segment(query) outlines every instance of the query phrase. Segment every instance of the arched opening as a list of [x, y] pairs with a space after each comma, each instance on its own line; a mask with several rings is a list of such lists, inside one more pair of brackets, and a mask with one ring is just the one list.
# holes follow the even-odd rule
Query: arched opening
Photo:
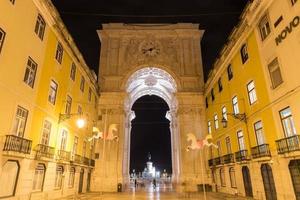
[[[130, 147], [130, 171], [133, 176], [133, 171], [135, 172], [135, 176], [139, 176], [139, 172], [142, 177], [147, 178], [152, 178], [148, 176], [161, 175], [166, 169], [166, 175], [172, 175], [171, 141], [170, 128], [170, 121], [165, 117], [167, 112], [169, 108], [166, 102], [161, 98], [157, 96], [153, 95], [147, 95], [140, 98], [133, 104], [132, 109], [135, 113], [136, 118], [132, 122], [131, 136]], [[153, 166], [146, 166], [146, 162], [150, 162]], [[147, 157], [151, 155], [151, 158]]]
[[[180, 170], [179, 162], [180, 164], [179, 153], [180, 148], [179, 141], [179, 137], [177, 119], [176, 114], [178, 105], [177, 104], [177, 100], [175, 95], [177, 91], [177, 85], [175, 81], [171, 75], [165, 71], [161, 69], [152, 67], [147, 67], [139, 70], [133, 73], [129, 78], [126, 85], [126, 91], [128, 95], [125, 104], [125, 110], [127, 114], [126, 122], [124, 147], [123, 166], [123, 176], [129, 178], [130, 170], [130, 165], [131, 157], [130, 159], [131, 136], [134, 120], [137, 115], [134, 104], [140, 100], [138, 99], [149, 98], [158, 98], [167, 105], [168, 109], [163, 112], [165, 112], [164, 116], [169, 122], [170, 139], [171, 147], [172, 177], [173, 181], [177, 181], [179, 176]], [[145, 157], [148, 155], [144, 155]]]

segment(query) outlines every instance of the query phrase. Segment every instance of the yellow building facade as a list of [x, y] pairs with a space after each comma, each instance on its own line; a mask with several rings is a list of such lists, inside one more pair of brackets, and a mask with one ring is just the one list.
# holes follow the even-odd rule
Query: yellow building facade
[[[92, 172], [95, 165], [94, 158], [94, 140], [91, 140], [93, 126], [95, 126], [97, 118], [97, 107], [98, 93], [97, 78], [94, 72], [89, 69], [63, 24], [58, 13], [49, 0], [17, 0], [13, 1], [0, 1], [0, 77], [1, 103], [0, 110], [1, 114], [0, 135], [1, 152], [0, 157], [0, 183], [8, 183], [0, 189], [0, 198], [9, 199], [40, 199], [44, 198], [51, 199], [88, 191]], [[80, 118], [86, 119], [78, 124]], [[78, 129], [78, 125], [84, 126]]]
[[209, 133], [213, 135], [213, 141], [218, 147], [207, 150], [208, 161], [213, 189], [219, 192], [229, 193], [244, 196], [250, 196], [256, 199], [300, 199], [299, 192], [299, 139], [298, 134], [299, 128], [296, 122], [299, 118], [298, 114], [299, 90], [298, 65], [300, 56], [296, 55], [299, 50], [299, 22], [300, 6], [299, 2], [290, 0], [283, 1], [271, 0], [249, 2], [242, 15], [240, 23], [232, 32], [227, 43], [222, 50], [206, 83], [207, 117]]

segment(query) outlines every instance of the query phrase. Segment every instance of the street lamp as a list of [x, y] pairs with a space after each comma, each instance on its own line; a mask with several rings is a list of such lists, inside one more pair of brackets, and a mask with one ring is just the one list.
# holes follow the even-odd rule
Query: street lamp
[[59, 115], [59, 119], [58, 123], [60, 123], [64, 121], [73, 117], [74, 116], [78, 116], [80, 117], [76, 120], [76, 124], [78, 128], [83, 128], [86, 124], [86, 118], [85, 120], [82, 116], [82, 113], [70, 113], [64, 114], [60, 113]]
[[[234, 117], [234, 118], [244, 122], [247, 123], [247, 121], [246, 114], [244, 113], [239, 114], [231, 113], [227, 113], [227, 115]], [[228, 122], [228, 120], [223, 116], [222, 120], [221, 121], [223, 128], [227, 128]]]

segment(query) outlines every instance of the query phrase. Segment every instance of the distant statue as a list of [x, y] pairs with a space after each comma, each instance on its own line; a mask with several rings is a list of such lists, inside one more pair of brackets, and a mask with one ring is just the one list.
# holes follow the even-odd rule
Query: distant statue
[[148, 154], [148, 160], [151, 161], [151, 155], [149, 151]]

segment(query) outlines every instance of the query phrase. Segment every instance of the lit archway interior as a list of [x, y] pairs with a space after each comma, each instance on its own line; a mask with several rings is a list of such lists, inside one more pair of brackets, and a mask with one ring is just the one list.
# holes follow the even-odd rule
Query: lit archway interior
[[146, 95], [154, 95], [159, 97], [163, 99], [168, 105], [169, 109], [166, 113], [165, 117], [170, 121], [171, 144], [172, 164], [173, 180], [177, 180], [177, 178], [180, 172], [179, 159], [179, 139], [177, 127], [177, 121], [176, 114], [178, 106], [176, 96], [177, 89], [177, 85], [175, 79], [167, 72], [159, 68], [153, 67], [147, 67], [136, 71], [129, 78], [126, 85], [126, 91], [128, 95], [125, 104], [125, 110], [127, 114], [127, 124], [125, 132], [124, 152], [123, 161], [123, 173], [124, 177], [129, 177], [130, 162], [130, 144], [131, 122], [135, 117], [135, 113], [132, 109], [133, 104], [140, 98]]

